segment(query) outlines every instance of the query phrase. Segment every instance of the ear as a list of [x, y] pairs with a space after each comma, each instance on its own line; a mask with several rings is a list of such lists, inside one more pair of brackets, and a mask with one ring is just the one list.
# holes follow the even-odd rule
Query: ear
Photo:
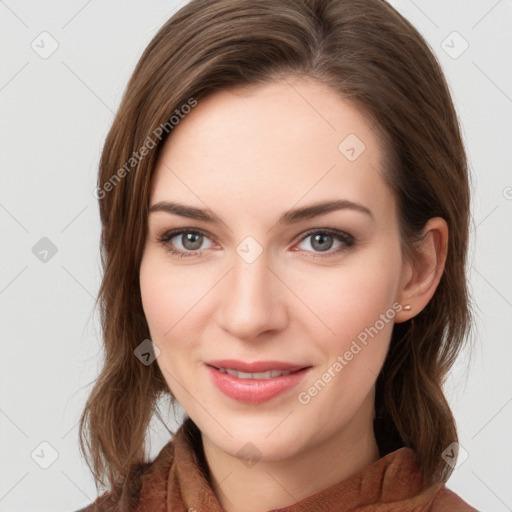
[[[403, 322], [417, 315], [428, 303], [434, 294], [443, 273], [447, 255], [448, 243], [448, 227], [446, 221], [440, 217], [435, 217], [428, 221], [423, 231], [423, 238], [421, 244], [415, 249], [412, 262], [404, 262], [401, 282], [397, 300], [402, 306], [401, 310], [396, 313], [395, 323]], [[410, 311], [402, 308], [407, 305], [411, 305]]]

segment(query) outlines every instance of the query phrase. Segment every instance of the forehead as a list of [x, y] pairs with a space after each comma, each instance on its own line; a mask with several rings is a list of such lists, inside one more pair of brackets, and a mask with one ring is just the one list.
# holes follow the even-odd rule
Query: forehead
[[360, 201], [365, 197], [371, 197], [374, 202], [389, 200], [389, 193], [381, 176], [383, 170], [384, 150], [371, 122], [364, 114], [330, 88], [311, 79], [291, 78], [268, 84], [245, 88], [223, 90], [198, 101], [198, 105], [174, 128], [162, 149], [153, 177], [152, 190], [152, 202], [174, 199], [187, 199], [198, 207], [219, 199], [240, 201], [251, 211], [265, 203], [291, 205], [302, 199], [306, 201], [339, 197]]

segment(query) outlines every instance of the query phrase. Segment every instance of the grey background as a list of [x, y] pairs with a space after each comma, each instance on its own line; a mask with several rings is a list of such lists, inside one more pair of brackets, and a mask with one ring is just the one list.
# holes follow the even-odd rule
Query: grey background
[[[0, 68], [1, 148], [0, 222], [2, 237], [2, 262], [0, 272], [1, 355], [0, 360], [0, 511], [74, 511], [97, 497], [92, 480], [78, 450], [77, 420], [100, 364], [101, 342], [97, 315], [92, 311], [100, 280], [99, 238], [100, 228], [97, 202], [93, 195], [100, 150], [130, 73], [143, 50], [158, 29], [182, 3], [171, 1], [35, 1], [0, 0]], [[393, 0], [392, 4], [413, 23], [426, 38], [444, 67], [459, 114], [474, 180], [470, 283], [475, 302], [474, 350], [461, 356], [447, 384], [447, 393], [457, 419], [461, 445], [469, 456], [454, 472], [447, 485], [479, 510], [500, 512], [512, 509], [512, 342], [512, 272], [509, 264], [512, 247], [512, 192], [511, 151], [512, 77], [510, 64], [512, 49], [512, 2], [508, 0], [451, 1]], [[154, 423], [150, 453], [156, 454], [169, 438], [162, 426]], [[176, 428], [172, 418], [167, 419], [170, 430]], [[49, 56], [53, 44], [59, 47]]]

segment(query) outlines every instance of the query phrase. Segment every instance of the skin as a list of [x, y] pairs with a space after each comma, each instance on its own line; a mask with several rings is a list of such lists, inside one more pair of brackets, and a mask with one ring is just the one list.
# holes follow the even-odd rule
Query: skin
[[[224, 90], [204, 99], [174, 130], [161, 151], [152, 182], [150, 205], [167, 200], [212, 210], [223, 222], [217, 225], [161, 211], [149, 213], [147, 241], [140, 269], [140, 283], [143, 305], [153, 341], [161, 351], [157, 362], [174, 396], [201, 431], [210, 481], [223, 508], [229, 512], [258, 512], [290, 505], [352, 475], [380, 458], [373, 430], [374, 386], [389, 346], [393, 323], [408, 320], [426, 306], [438, 284], [446, 258], [447, 228], [444, 219], [432, 218], [425, 228], [425, 241], [413, 263], [402, 258], [395, 200], [382, 178], [385, 154], [375, 130], [364, 115], [329, 88], [311, 79], [290, 77], [262, 86]], [[279, 360], [313, 366], [298, 387], [262, 404], [244, 404], [227, 397], [212, 385], [204, 361], [229, 358], [244, 361]], [[297, 394], [308, 390], [366, 328], [373, 325], [394, 304], [411, 304], [411, 311], [400, 310], [307, 405], [299, 402]], [[345, 199], [367, 207], [372, 215], [349, 209], [333, 211], [292, 224], [276, 224], [283, 211], [331, 199]], [[327, 235], [323, 251], [306, 232], [312, 228], [340, 230], [356, 239], [353, 247]], [[205, 237], [199, 250], [180, 235], [163, 245], [158, 236], [177, 228], [201, 229]], [[355, 134], [367, 147], [353, 162], [346, 158], [337, 146], [350, 134]], [[236, 250], [247, 236], [253, 237], [264, 251], [250, 264]], [[236, 454], [249, 442], [257, 448], [256, 463], [249, 467]], [[170, 246], [193, 254], [189, 258], [169, 253]]]

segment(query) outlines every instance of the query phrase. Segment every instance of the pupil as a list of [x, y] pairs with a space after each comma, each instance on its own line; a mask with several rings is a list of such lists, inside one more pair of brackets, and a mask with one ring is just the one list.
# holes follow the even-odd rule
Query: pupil
[[[315, 249], [319, 249], [320, 251], [324, 251], [330, 249], [332, 245], [332, 239], [333, 239], [332, 235], [326, 235], [318, 234], [314, 236], [312, 245]], [[326, 244], [324, 240], [329, 239], [329, 243]]]
[[197, 249], [201, 246], [202, 240], [202, 235], [193, 233], [189, 233], [185, 235], [184, 242], [183, 244], [186, 249], [191, 250]]

